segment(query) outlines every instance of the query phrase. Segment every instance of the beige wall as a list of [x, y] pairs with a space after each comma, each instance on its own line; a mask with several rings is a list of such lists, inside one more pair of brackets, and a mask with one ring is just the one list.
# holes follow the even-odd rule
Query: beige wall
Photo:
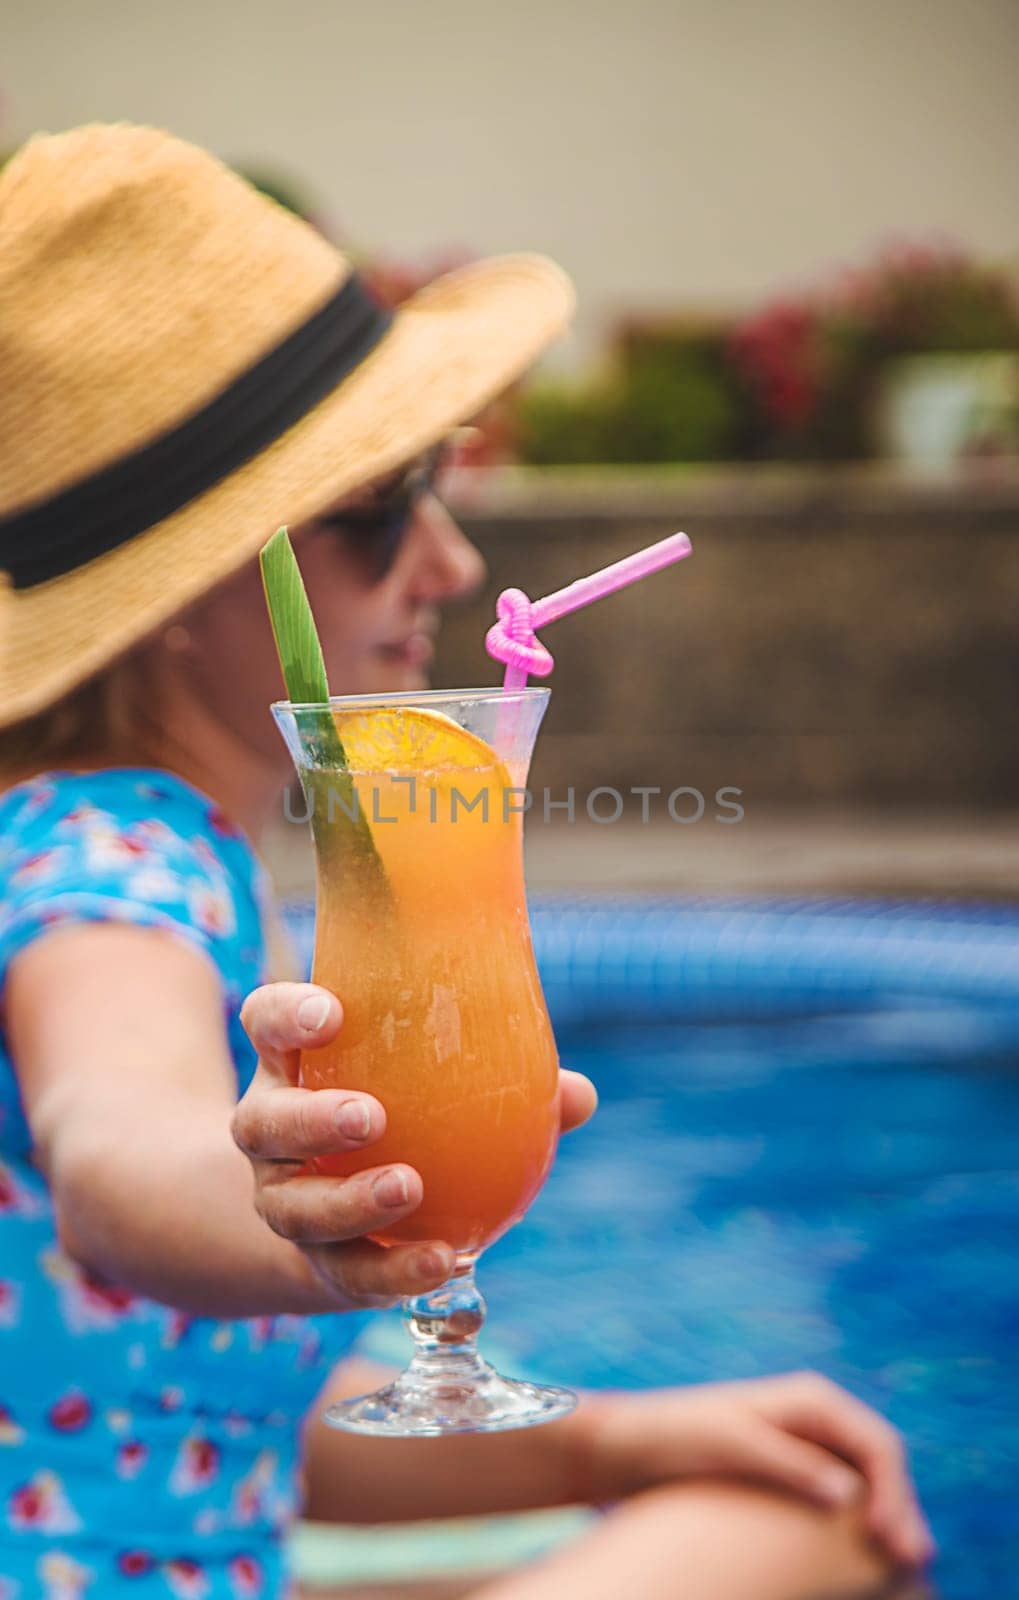
[[1019, 256], [1016, 162], [1019, 7], [1015, 0], [498, 0], [39, 0], [0, 0], [0, 84], [6, 112], [0, 138], [118, 116], [161, 123], [234, 159], [273, 161], [306, 177], [334, 217], [361, 239], [407, 254], [458, 242], [478, 252], [532, 245], [558, 256], [579, 280], [588, 335], [613, 305], [746, 300], [888, 235], [945, 229], [992, 254]]

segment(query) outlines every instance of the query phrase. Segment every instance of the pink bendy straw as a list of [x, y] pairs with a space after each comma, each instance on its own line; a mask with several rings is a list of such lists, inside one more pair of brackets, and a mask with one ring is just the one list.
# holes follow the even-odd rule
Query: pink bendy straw
[[504, 690], [516, 690], [526, 686], [528, 675], [547, 677], [553, 669], [554, 661], [549, 651], [536, 636], [536, 629], [682, 559], [691, 553], [692, 546], [687, 536], [679, 532], [532, 603], [520, 589], [510, 588], [503, 591], [497, 601], [497, 621], [486, 634], [486, 649], [491, 657], [505, 664]]

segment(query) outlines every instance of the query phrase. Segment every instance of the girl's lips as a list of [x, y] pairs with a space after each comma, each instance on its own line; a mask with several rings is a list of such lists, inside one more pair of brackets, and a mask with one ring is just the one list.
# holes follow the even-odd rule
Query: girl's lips
[[398, 643], [381, 645], [378, 651], [386, 660], [412, 667], [425, 667], [432, 661], [435, 649], [433, 637], [425, 632], [417, 631]]

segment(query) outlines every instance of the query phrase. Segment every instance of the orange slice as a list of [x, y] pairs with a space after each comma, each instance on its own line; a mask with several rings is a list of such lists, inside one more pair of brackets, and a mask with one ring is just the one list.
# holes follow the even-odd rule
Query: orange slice
[[496, 781], [509, 788], [509, 775], [495, 751], [483, 740], [438, 711], [396, 706], [366, 710], [334, 710], [334, 721], [351, 773], [435, 774], [466, 770], [495, 769]]

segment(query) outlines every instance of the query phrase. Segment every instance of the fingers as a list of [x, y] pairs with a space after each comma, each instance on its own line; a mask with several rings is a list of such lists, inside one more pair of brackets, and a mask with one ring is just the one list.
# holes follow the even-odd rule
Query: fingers
[[565, 1133], [574, 1130], [589, 1120], [597, 1108], [598, 1098], [594, 1084], [580, 1073], [564, 1069], [560, 1073], [560, 1105], [561, 1131]]
[[237, 1105], [232, 1122], [233, 1138], [241, 1150], [253, 1160], [287, 1160], [300, 1162], [312, 1157], [360, 1149], [380, 1139], [387, 1123], [383, 1106], [372, 1096], [352, 1091], [272, 1087], [260, 1091], [256, 1084]]
[[421, 1294], [441, 1286], [453, 1273], [457, 1261], [452, 1247], [440, 1242], [418, 1243], [385, 1249], [366, 1240], [351, 1244], [307, 1248], [304, 1254], [319, 1277], [353, 1304], [371, 1308], [385, 1307], [405, 1297]]
[[867, 1525], [874, 1534], [901, 1560], [921, 1565], [932, 1558], [935, 1549], [930, 1530], [920, 1508], [907, 1463], [905, 1445], [899, 1433], [888, 1422], [853, 1397], [840, 1391], [838, 1404], [817, 1416], [815, 1435], [855, 1463], [868, 1482]]
[[786, 1432], [762, 1418], [750, 1426], [745, 1425], [740, 1438], [741, 1464], [746, 1473], [774, 1486], [785, 1488], [820, 1505], [832, 1508], [847, 1506], [865, 1494], [865, 1484], [858, 1473], [834, 1457], [830, 1451]]
[[383, 1230], [414, 1211], [421, 1203], [424, 1189], [419, 1175], [409, 1166], [397, 1165], [367, 1170], [347, 1178], [300, 1176], [259, 1185], [255, 1202], [260, 1215], [273, 1231], [304, 1248], [346, 1241]]
[[241, 1021], [258, 1054], [261, 1066], [280, 1081], [296, 1082], [297, 1052], [304, 1048], [318, 1048], [331, 1042], [339, 1030], [342, 1020], [342, 1008], [337, 998], [321, 986], [287, 982], [266, 984], [248, 995], [241, 1010]]
[[373, 1096], [343, 1089], [309, 1091], [290, 1086], [296, 1084], [299, 1049], [322, 1047], [334, 1039], [342, 1022], [342, 1008], [335, 996], [318, 985], [274, 982], [253, 992], [246, 1001], [240, 1017], [259, 1055], [259, 1073], [234, 1113], [232, 1129], [236, 1144], [253, 1160], [285, 1160], [301, 1162], [311, 1157], [361, 1148], [380, 1139], [387, 1123], [383, 1107]]
[[240, 1019], [260, 1058], [257, 1078], [234, 1112], [233, 1131], [237, 1144], [256, 1166], [256, 1209], [274, 1231], [299, 1247], [308, 1267], [348, 1304], [375, 1307], [439, 1287], [455, 1271], [455, 1252], [442, 1241], [383, 1249], [363, 1236], [388, 1229], [418, 1208], [424, 1195], [420, 1176], [406, 1164], [376, 1168], [342, 1179], [305, 1173], [304, 1163], [317, 1156], [363, 1148], [380, 1138], [386, 1127], [385, 1110], [373, 1096], [348, 1090], [306, 1090], [296, 1087], [300, 1050], [325, 1046], [335, 1038], [344, 1018], [339, 1000], [319, 985], [275, 982], [253, 992], [244, 1003]]
[[793, 1432], [820, 1445], [853, 1464], [867, 1480], [867, 1525], [897, 1559], [912, 1564], [923, 1564], [934, 1554], [933, 1540], [918, 1503], [908, 1468], [904, 1443], [896, 1429], [871, 1408], [819, 1374], [806, 1373], [784, 1381], [784, 1392], [777, 1393], [781, 1410], [774, 1419]]

